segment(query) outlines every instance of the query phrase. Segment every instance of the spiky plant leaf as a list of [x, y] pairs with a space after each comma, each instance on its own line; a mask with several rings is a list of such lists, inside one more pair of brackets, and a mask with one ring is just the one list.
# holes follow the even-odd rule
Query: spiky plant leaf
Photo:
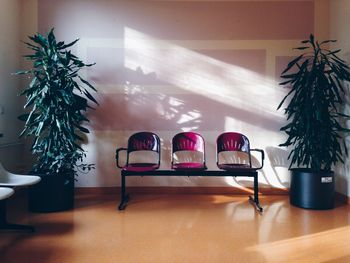
[[[339, 50], [332, 51], [322, 46], [331, 42], [335, 42], [335, 40], [328, 40], [320, 42], [316, 41], [312, 33], [308, 40], [302, 41], [303, 47], [296, 49], [304, 50], [307, 44], [312, 53], [303, 53], [289, 63], [283, 72], [281, 77], [285, 80], [280, 84], [292, 88], [289, 92], [283, 99], [278, 107], [279, 110], [289, 97], [290, 99], [289, 103], [284, 110], [288, 123], [280, 129], [288, 135], [287, 141], [279, 145], [285, 147], [292, 146], [293, 148], [288, 158], [291, 160], [290, 167], [293, 165], [301, 166], [302, 165], [313, 170], [318, 171], [322, 169], [329, 170], [338, 162], [343, 162], [343, 152], [348, 150], [340, 145], [344, 134], [350, 131], [341, 125], [349, 116], [340, 112], [339, 107], [343, 104], [344, 91], [344, 81], [350, 81], [349, 66], [345, 64], [345, 61], [338, 57]], [[298, 61], [303, 61], [303, 65], [299, 66]]]
[[88, 120], [85, 116], [87, 109], [92, 107], [87, 103], [90, 102], [97, 104], [97, 101], [87, 89], [97, 90], [90, 83], [82, 79], [79, 75], [80, 69], [94, 65], [84, 63], [67, 49], [77, 43], [78, 39], [66, 45], [63, 41], [57, 42], [53, 29], [44, 36], [40, 34], [29, 36], [30, 42], [24, 42], [30, 50], [34, 51], [34, 54], [25, 55], [25, 58], [31, 61], [33, 66], [30, 70], [22, 71], [17, 71], [16, 75], [27, 74], [32, 78], [31, 82], [24, 89], [21, 94], [27, 97], [25, 107], [30, 112], [19, 116], [26, 123], [21, 135], [35, 137], [31, 149], [32, 153], [37, 154], [37, 162], [33, 169], [36, 172], [51, 174], [64, 173], [67, 171], [72, 171], [77, 172], [77, 168], [82, 167], [89, 170], [94, 165], [80, 163], [86, 155], [85, 152], [77, 142], [82, 140], [81, 131], [88, 134], [89, 130], [81, 125]]

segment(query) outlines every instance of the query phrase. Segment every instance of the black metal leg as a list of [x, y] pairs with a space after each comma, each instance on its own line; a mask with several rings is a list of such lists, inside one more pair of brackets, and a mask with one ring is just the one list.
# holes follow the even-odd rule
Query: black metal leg
[[129, 200], [129, 196], [130, 195], [126, 194], [126, 177], [123, 173], [123, 171], [122, 170], [121, 177], [121, 201], [118, 207], [118, 210], [124, 210]]
[[254, 197], [253, 199], [250, 195], [249, 197], [249, 200], [256, 208], [259, 212], [263, 212], [263, 208], [261, 207], [259, 202], [259, 198], [258, 193], [259, 195], [258, 182], [258, 175], [257, 171], [254, 175]]
[[12, 224], [7, 222], [6, 215], [6, 202], [5, 200], [1, 200], [0, 203], [0, 231], [18, 231], [31, 232], [35, 232], [35, 230], [33, 226], [26, 225]]

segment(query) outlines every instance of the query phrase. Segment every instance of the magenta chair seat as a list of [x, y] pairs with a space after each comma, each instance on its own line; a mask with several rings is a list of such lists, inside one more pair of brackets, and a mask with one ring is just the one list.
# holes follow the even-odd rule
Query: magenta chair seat
[[159, 168], [158, 164], [152, 163], [131, 163], [133, 164], [129, 164], [123, 167], [122, 170], [128, 171], [139, 172], [153, 171]]
[[200, 163], [177, 163], [172, 165], [172, 169], [177, 170], [206, 170], [207, 168], [204, 164]]

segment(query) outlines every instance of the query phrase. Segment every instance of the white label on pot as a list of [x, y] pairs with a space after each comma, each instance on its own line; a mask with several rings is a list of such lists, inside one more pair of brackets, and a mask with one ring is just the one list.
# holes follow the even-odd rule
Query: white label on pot
[[332, 177], [321, 177], [321, 183], [331, 183], [332, 181]]

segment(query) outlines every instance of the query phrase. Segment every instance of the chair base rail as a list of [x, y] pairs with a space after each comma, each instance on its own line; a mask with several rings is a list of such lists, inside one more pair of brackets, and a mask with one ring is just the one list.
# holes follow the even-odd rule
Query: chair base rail
[[258, 177], [258, 173], [256, 169], [242, 169], [235, 171], [211, 170], [198, 171], [190, 170], [181, 171], [177, 170], [159, 170], [143, 172], [138, 172], [122, 170], [121, 173], [121, 200], [117, 210], [125, 210], [126, 207], [130, 199], [130, 195], [126, 191], [126, 177], [131, 176], [184, 176], [190, 177], [193, 176], [211, 176], [226, 177], [228, 176], [233, 177], [244, 176], [249, 177], [253, 177], [254, 181], [254, 197], [249, 196], [249, 202], [254, 205], [255, 209], [260, 213], [262, 213], [263, 209], [260, 204], [259, 200]]

